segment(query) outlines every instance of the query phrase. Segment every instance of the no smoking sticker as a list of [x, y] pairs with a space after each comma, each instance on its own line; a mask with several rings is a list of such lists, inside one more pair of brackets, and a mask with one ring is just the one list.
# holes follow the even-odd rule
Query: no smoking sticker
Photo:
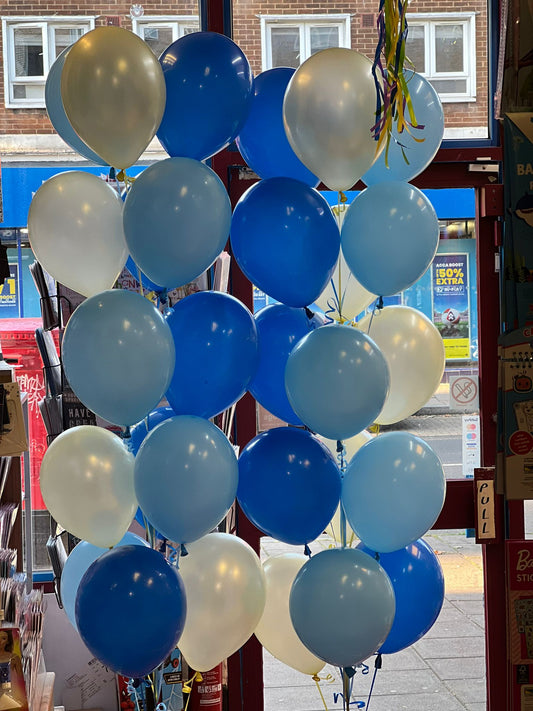
[[478, 378], [471, 376], [457, 376], [450, 379], [450, 407], [465, 410], [477, 410], [479, 406], [478, 394], [479, 396]]

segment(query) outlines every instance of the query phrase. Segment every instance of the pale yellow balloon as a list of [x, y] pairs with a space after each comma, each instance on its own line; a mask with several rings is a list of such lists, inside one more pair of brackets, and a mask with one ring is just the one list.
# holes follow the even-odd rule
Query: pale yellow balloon
[[315, 302], [326, 314], [336, 321], [343, 320], [352, 320], [369, 306], [377, 297], [362, 286], [349, 269], [341, 252], [333, 276], [322, 293]]
[[375, 312], [374, 316], [368, 315], [360, 322], [360, 328], [372, 338], [380, 349], [388, 364], [390, 375], [390, 391], [381, 412], [375, 423], [384, 425], [396, 423], [413, 414], [423, 407], [435, 392], [441, 381], [445, 365], [445, 350], [441, 335], [432, 322], [421, 311], [405, 306], [390, 306]]
[[330, 190], [348, 190], [369, 169], [376, 157], [376, 144], [371, 130], [375, 122], [376, 88], [372, 70], [372, 62], [365, 56], [351, 49], [343, 48], [328, 48], [312, 55], [298, 68], [290, 81], [285, 94], [283, 108], [284, 126], [290, 144], [297, 156]]
[[[342, 441], [345, 449], [344, 460], [348, 464], [356, 452], [365, 444], [375, 436], [367, 430], [364, 430], [353, 437]], [[326, 529], [326, 533], [331, 536], [339, 546], [342, 540], [341, 527], [340, 503], [333, 517]], [[328, 439], [319, 435], [315, 435], [330, 449], [338, 462], [337, 441]], [[347, 545], [350, 546], [356, 539], [355, 533], [346, 521], [346, 537]]]
[[112, 26], [103, 26], [91, 31], [81, 37], [71, 48], [65, 60], [61, 78], [61, 94], [65, 112], [73, 128], [87, 145], [108, 163], [118, 169], [124, 169], [134, 164], [144, 151], [157, 131], [164, 112], [166, 97], [165, 79], [158, 60], [144, 40], [128, 30]]
[[83, 425], [69, 429], [59, 435], [48, 448], [43, 458], [40, 471], [40, 483], [43, 500], [54, 519], [70, 533], [101, 548], [111, 547], [120, 541], [130, 526], [138, 506], [134, 490], [134, 456], [129, 452], [121, 439], [113, 433], [100, 427]]
[[31, 247], [37, 259], [56, 280], [87, 297], [95, 295], [113, 287], [127, 260], [128, 250], [124, 233], [122, 214], [123, 203], [116, 191], [98, 176], [81, 171], [68, 171], [56, 175], [44, 182], [33, 197], [28, 216], [28, 235]]
[[184, 630], [179, 642], [179, 647], [190, 667], [200, 672], [209, 670], [239, 649], [252, 635], [263, 613], [266, 597], [266, 589], [264, 573], [258, 556], [246, 542], [235, 536], [223, 533], [212, 533], [187, 545], [188, 555], [180, 558], [180, 571], [185, 587], [187, 602], [187, 615]]

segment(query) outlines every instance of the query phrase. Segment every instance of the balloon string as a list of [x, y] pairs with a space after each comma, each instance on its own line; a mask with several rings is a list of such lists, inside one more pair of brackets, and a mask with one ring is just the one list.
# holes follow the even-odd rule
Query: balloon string
[[325, 711], [329, 711], [323, 694], [319, 683], [321, 678], [317, 675], [315, 675], [311, 678], [315, 681], [316, 686], [321, 698]]
[[367, 711], [370, 703], [371, 698], [376, 677], [378, 670], [382, 668], [382, 655], [378, 652], [375, 663], [374, 672], [368, 696], [367, 703]]

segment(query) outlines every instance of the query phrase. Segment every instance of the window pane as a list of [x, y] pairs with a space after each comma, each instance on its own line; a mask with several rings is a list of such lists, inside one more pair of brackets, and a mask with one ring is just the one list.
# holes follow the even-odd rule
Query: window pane
[[192, 25], [190, 26], [186, 26], [182, 28], [182, 35], [186, 35], [200, 31], [199, 30], [199, 26], [197, 25]]
[[57, 58], [62, 51], [74, 43], [84, 34], [84, 30], [81, 27], [73, 28], [56, 28], [54, 33], [55, 41], [54, 55], [51, 59]]
[[272, 67], [280, 67], [280, 66], [297, 68], [300, 64], [300, 33], [298, 27], [272, 27], [271, 33]]
[[40, 84], [39, 85], [33, 84], [23, 85], [25, 84], [17, 84], [13, 86], [13, 98], [16, 100], [21, 100], [44, 101], [44, 85]]
[[15, 76], [19, 77], [30, 76], [43, 76], [43, 52], [42, 33], [40, 28], [17, 28], [14, 30], [15, 56]]
[[173, 41], [173, 32], [171, 27], [151, 27], [145, 26], [143, 29], [143, 38], [158, 58], [162, 53]]
[[310, 53], [311, 55], [321, 50], [333, 47], [339, 47], [340, 42], [339, 35], [339, 27], [310, 27]]
[[408, 25], [408, 35], [406, 45], [406, 52], [407, 56], [414, 66], [415, 71], [422, 73], [426, 72], [425, 61], [425, 30], [424, 26], [418, 25]]
[[438, 80], [432, 79], [430, 82], [436, 91], [441, 94], [461, 94], [465, 95], [467, 92], [467, 79], [456, 79]]
[[463, 54], [464, 41], [463, 38], [463, 25], [459, 24], [453, 25], [435, 25], [435, 45], [436, 67], [436, 72], [460, 72], [464, 71]]

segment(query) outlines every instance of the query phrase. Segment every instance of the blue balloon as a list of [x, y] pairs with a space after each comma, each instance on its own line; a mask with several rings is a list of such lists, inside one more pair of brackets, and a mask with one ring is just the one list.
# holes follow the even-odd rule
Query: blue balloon
[[141, 678], [155, 669], [175, 647], [183, 630], [186, 614], [185, 588], [178, 570], [169, 564], [161, 553], [147, 547], [126, 545], [109, 551], [92, 563], [80, 582], [75, 607], [76, 621], [82, 640], [95, 657], [112, 670], [128, 678]]
[[[379, 555], [379, 562], [391, 580], [396, 600], [396, 610], [393, 625], [379, 652], [386, 654], [398, 652], [415, 643], [432, 627], [440, 612], [444, 600], [445, 584], [443, 572], [435, 553], [425, 541], [419, 539], [406, 547], [397, 551]], [[359, 543], [358, 548], [369, 555], [376, 555], [370, 550]]]
[[329, 439], [341, 440], [353, 437], [374, 422], [383, 407], [388, 393], [390, 380], [388, 365], [377, 345], [363, 332], [350, 326], [332, 324], [316, 329], [301, 339], [289, 355], [285, 372], [285, 384], [289, 401], [295, 412], [311, 430]]
[[124, 426], [136, 424], [158, 405], [169, 385], [174, 367], [174, 345], [170, 330], [160, 313], [150, 301], [136, 293], [123, 290], [108, 290], [87, 299], [78, 306], [70, 317], [64, 334], [62, 352], [64, 370], [70, 386], [84, 405], [111, 423]]
[[355, 453], [345, 472], [341, 500], [348, 522], [356, 534], [367, 547], [380, 553], [387, 553], [404, 548], [425, 534], [435, 522], [443, 506], [445, 495], [445, 478], [441, 462], [433, 450], [424, 440], [407, 432], [396, 431], [383, 433], [369, 441]]
[[338, 506], [341, 486], [340, 471], [330, 450], [310, 433], [300, 429], [282, 427], [265, 431], [250, 441], [242, 451], [239, 458], [239, 483], [237, 498], [246, 516], [265, 534], [289, 544], [302, 545], [314, 540], [324, 531]]
[[163, 291], [164, 287], [153, 282], [142, 272], [136, 264], [130, 254], [128, 258], [125, 266], [129, 271], [134, 278], [138, 281], [139, 279], [139, 271], [142, 282], [143, 288], [152, 290], [159, 293]]
[[210, 291], [195, 293], [180, 301], [166, 316], [176, 347], [176, 365], [166, 396], [176, 414], [189, 414], [209, 418], [219, 414], [242, 397], [256, 371], [258, 359], [257, 331], [253, 317], [246, 307], [234, 297], [224, 293]]
[[[419, 74], [407, 70], [405, 73], [416, 119], [417, 126], [398, 134], [396, 122], [393, 126], [392, 136], [388, 152], [382, 151], [371, 167], [361, 178], [367, 186], [387, 181], [409, 181], [421, 173], [431, 163], [441, 144], [444, 132], [444, 112], [439, 96], [429, 81]], [[406, 117], [409, 121], [409, 115], [406, 110]]]
[[178, 543], [189, 543], [212, 531], [226, 515], [235, 498], [238, 482], [238, 465], [234, 450], [224, 433], [208, 420], [199, 417], [182, 415], [166, 420], [149, 433], [140, 448], [135, 460], [134, 480], [137, 499], [145, 516], [163, 536]]
[[231, 220], [231, 206], [229, 197], [221, 180], [209, 167], [198, 161], [187, 158], [170, 158], [153, 164], [141, 173], [127, 194], [123, 212], [124, 232], [128, 248], [135, 262], [151, 281], [169, 288], [182, 286], [193, 280], [209, 267], [223, 250], [228, 239]]
[[292, 408], [288, 400], [285, 388], [285, 367], [290, 353], [299, 340], [316, 328], [322, 325], [320, 318], [311, 312], [286, 306], [282, 304], [273, 304], [262, 308], [255, 316], [259, 341], [259, 363], [256, 373], [249, 386], [249, 390], [255, 399], [272, 414], [293, 425], [303, 425], [301, 421]]
[[313, 187], [317, 186], [320, 181], [297, 157], [287, 139], [283, 122], [283, 101], [288, 84], [296, 70], [292, 68], [278, 67], [261, 73], [254, 79], [254, 94], [248, 118], [236, 140], [237, 146], [247, 165], [263, 179], [274, 177], [285, 177], [297, 179]]
[[354, 667], [376, 652], [384, 642], [393, 622], [395, 610], [394, 592], [389, 578], [378, 562], [362, 551], [350, 548], [334, 548], [322, 551], [309, 559], [297, 574], [290, 593], [289, 606], [291, 619], [295, 630], [302, 643], [318, 657], [328, 663], [341, 667]]
[[235, 258], [244, 273], [257, 287], [276, 300], [293, 307], [309, 306], [321, 294], [334, 271], [339, 253], [339, 230], [328, 203], [319, 192], [299, 181], [288, 178], [272, 178], [260, 181], [248, 189], [240, 199], [234, 210], [231, 227], [231, 244]]
[[151, 412], [142, 420], [133, 426], [130, 431], [130, 439], [125, 441], [128, 447], [131, 452], [136, 455], [141, 445], [148, 433], [152, 430], [161, 422], [172, 417], [176, 414], [172, 408], [167, 406], [157, 408]]
[[390, 296], [406, 289], [414, 283], [424, 274], [436, 254], [439, 238], [439, 226], [437, 216], [431, 202], [420, 190], [405, 182], [391, 181], [370, 186], [358, 195], [347, 210], [341, 230], [341, 246], [346, 263], [357, 280], [371, 293], [381, 296]]
[[240, 48], [229, 38], [213, 32], [197, 32], [183, 36], [168, 47], [159, 58], [166, 83], [166, 107], [157, 135], [164, 148], [170, 156], [184, 156], [201, 161], [212, 156], [227, 146], [236, 138], [243, 126], [250, 110], [253, 94], [253, 76], [248, 60]]
[[85, 144], [73, 128], [65, 112], [61, 95], [61, 76], [65, 60], [70, 48], [70, 46], [63, 50], [54, 62], [48, 73], [45, 88], [45, 103], [48, 115], [53, 126], [58, 135], [74, 150], [87, 159], [101, 166], [107, 166], [108, 164]]
[[[68, 618], [72, 625], [77, 629], [75, 614], [75, 603], [80, 581], [91, 564], [110, 549], [100, 548], [86, 541], [82, 541], [75, 546], [69, 555], [62, 570], [60, 586], [60, 591], [63, 607]], [[133, 533], [127, 532], [114, 548], [129, 545], [133, 545], [149, 547], [147, 542]]]

